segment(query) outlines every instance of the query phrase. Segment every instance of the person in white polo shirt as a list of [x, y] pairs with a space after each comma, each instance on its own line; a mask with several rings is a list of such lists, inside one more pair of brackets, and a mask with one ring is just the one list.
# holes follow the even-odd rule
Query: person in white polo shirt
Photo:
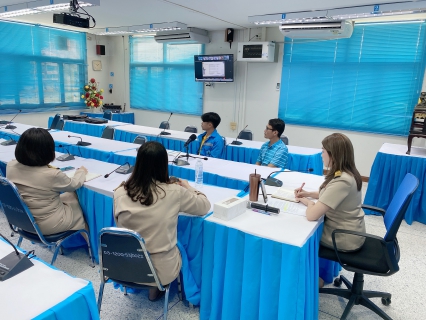
[[258, 165], [281, 168], [285, 168], [287, 164], [288, 154], [288, 148], [280, 138], [285, 128], [285, 124], [283, 120], [278, 118], [270, 119], [264, 131], [264, 137], [270, 140], [262, 145], [256, 164]]

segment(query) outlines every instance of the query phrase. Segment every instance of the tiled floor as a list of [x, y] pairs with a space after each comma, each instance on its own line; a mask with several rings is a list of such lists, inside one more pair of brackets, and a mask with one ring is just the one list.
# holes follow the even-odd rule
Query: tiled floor
[[[381, 304], [380, 299], [372, 299], [394, 319], [426, 320], [425, 288], [426, 282], [426, 225], [415, 222], [410, 226], [403, 221], [398, 234], [398, 238], [401, 250], [400, 271], [389, 277], [381, 277], [365, 276], [365, 288], [380, 291], [392, 292], [392, 304], [386, 307]], [[112, 284], [107, 284], [105, 288], [101, 315], [102, 319], [120, 320], [129, 319], [158, 319], [162, 317], [163, 300], [153, 303], [149, 301], [145, 292], [137, 295], [131, 294], [125, 296], [118, 290], [113, 289]], [[58, 257], [55, 266], [74, 276], [90, 280], [93, 284], [97, 295], [99, 287], [99, 273], [97, 265], [93, 270], [89, 265], [89, 257], [84, 249], [70, 251], [66, 250], [64, 255]], [[319, 304], [319, 319], [339, 319], [346, 305], [346, 299], [321, 294]], [[190, 309], [177, 299], [176, 288], [172, 288], [169, 307], [169, 319], [199, 319], [199, 309]], [[367, 232], [381, 236], [386, 232], [381, 217], [375, 216], [366, 216]], [[361, 306], [355, 306], [347, 319], [380, 319], [374, 313]], [[51, 261], [52, 253], [45, 249], [31, 244], [24, 240], [22, 247], [27, 250], [35, 247], [37, 256], [46, 261]], [[4, 215], [0, 213], [0, 232], [5, 235], [11, 235]], [[353, 273], [342, 271], [351, 281]], [[18, 239], [9, 237], [15, 244]]]

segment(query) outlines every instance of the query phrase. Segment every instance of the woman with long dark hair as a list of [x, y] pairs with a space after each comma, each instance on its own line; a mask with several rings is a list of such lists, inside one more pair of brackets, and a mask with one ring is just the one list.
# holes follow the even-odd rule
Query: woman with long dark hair
[[82, 210], [79, 203], [75, 190], [81, 187], [84, 183], [87, 172], [86, 168], [80, 167], [71, 178], [57, 168], [52, 167], [49, 165], [55, 158], [55, 147], [53, 138], [48, 131], [42, 128], [30, 128], [21, 135], [15, 150], [15, 155], [16, 159], [9, 162], [6, 169], [6, 177], [16, 185], [21, 196], [33, 215], [42, 233], [48, 235], [71, 230], [87, 229]]
[[[183, 212], [196, 215], [205, 215], [210, 209], [210, 202], [204, 194], [191, 187], [186, 180], [178, 180], [175, 184], [170, 179], [168, 173], [168, 156], [166, 150], [162, 144], [152, 141], [144, 144], [139, 149], [134, 170], [129, 179], [117, 188], [114, 193], [114, 215], [117, 226], [127, 228], [138, 232], [144, 239], [152, 261], [160, 280], [163, 285], [168, 284], [178, 277], [181, 267], [181, 256], [177, 246], [177, 225], [179, 212]], [[157, 300], [161, 293], [154, 287], [150, 291], [149, 297], [151, 301]]]
[[[354, 158], [354, 150], [351, 142], [348, 137], [343, 134], [337, 133], [333, 133], [322, 140], [322, 157], [324, 165], [329, 169], [324, 181], [317, 192], [308, 192], [302, 189], [295, 189], [296, 199], [307, 206], [306, 216], [309, 221], [317, 220], [325, 214], [323, 231], [320, 244], [326, 247], [333, 249], [332, 232], [337, 229], [343, 229], [361, 232], [365, 232], [365, 228], [364, 213], [362, 209], [362, 196], [361, 192], [362, 182], [361, 177], [355, 165]], [[336, 234], [336, 245], [339, 251], [346, 252], [359, 250], [362, 246], [365, 239], [362, 237], [344, 234]], [[307, 198], [319, 199], [316, 203]], [[323, 282], [321, 278], [320, 287]]]

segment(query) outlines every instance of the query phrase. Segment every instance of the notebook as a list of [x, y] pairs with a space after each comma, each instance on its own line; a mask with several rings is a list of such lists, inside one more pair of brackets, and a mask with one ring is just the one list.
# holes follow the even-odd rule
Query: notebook
[[286, 189], [284, 187], [280, 187], [276, 192], [271, 195], [274, 198], [276, 198], [288, 201], [297, 202], [299, 202], [295, 199], [294, 190]]
[[[90, 172], [88, 172], [88, 174], [86, 176], [85, 182], [92, 180], [100, 176], [101, 176], [101, 174]], [[74, 170], [72, 171], [63, 172], [69, 177], [72, 178], [74, 175], [76, 171], [77, 170]]]

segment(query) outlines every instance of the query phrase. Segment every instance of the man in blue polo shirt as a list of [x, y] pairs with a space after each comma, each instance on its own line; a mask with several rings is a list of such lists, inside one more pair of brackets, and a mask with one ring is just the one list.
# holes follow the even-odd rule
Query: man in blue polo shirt
[[288, 155], [288, 148], [280, 138], [285, 128], [285, 124], [283, 120], [277, 118], [275, 119], [270, 119], [264, 131], [264, 137], [270, 140], [262, 145], [256, 164], [258, 165], [281, 168], [285, 168], [287, 163]]
[[217, 158], [221, 158], [223, 153], [224, 147], [224, 140], [219, 134], [216, 129], [219, 124], [220, 124], [221, 120], [220, 116], [216, 113], [212, 112], [207, 112], [209, 113], [204, 113], [201, 117], [202, 120], [201, 127], [205, 132], [199, 135], [197, 139], [200, 144], [198, 151], [199, 155]]

